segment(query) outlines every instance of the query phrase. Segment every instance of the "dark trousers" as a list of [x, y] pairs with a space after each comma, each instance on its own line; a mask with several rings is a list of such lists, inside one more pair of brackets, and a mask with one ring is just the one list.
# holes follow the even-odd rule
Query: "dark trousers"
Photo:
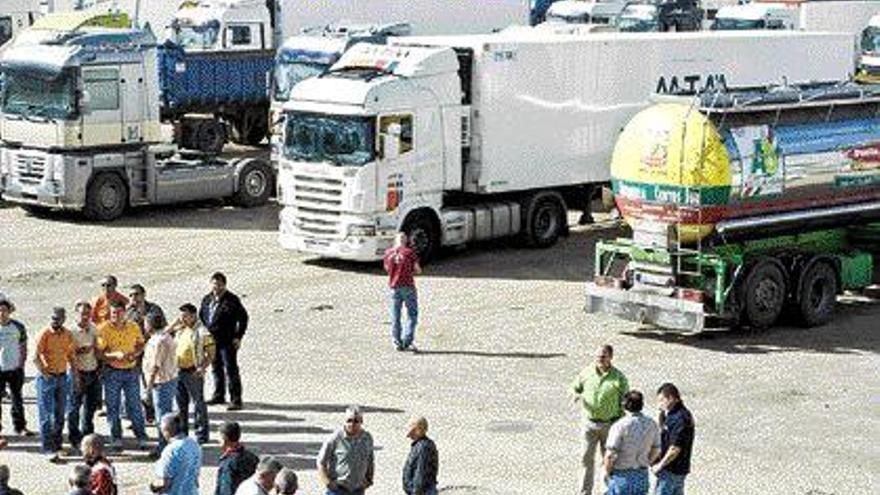
[[180, 370], [178, 375], [177, 386], [177, 401], [182, 430], [186, 434], [188, 434], [189, 428], [189, 405], [192, 401], [195, 415], [195, 431], [198, 440], [203, 443], [207, 442], [209, 438], [209, 427], [207, 405], [204, 396], [204, 380], [203, 376], [199, 376], [194, 370]]
[[242, 388], [239, 368], [237, 360], [237, 349], [230, 343], [226, 344], [218, 345], [216, 354], [213, 363], [212, 370], [214, 381], [214, 391], [212, 397], [212, 401], [225, 401], [227, 381], [229, 389], [230, 399], [233, 404], [241, 404], [242, 400]]
[[67, 419], [69, 440], [72, 445], [78, 447], [84, 436], [94, 433], [94, 416], [101, 402], [101, 388], [100, 371], [96, 370], [88, 372], [81, 372], [81, 386], [76, 388], [72, 374], [68, 372], [68, 387], [70, 395], [68, 401]]
[[[11, 400], [11, 411], [13, 426], [16, 431], [20, 431], [26, 429], [26, 422], [24, 412], [22, 389], [24, 381], [24, 368], [0, 372], [0, 389], [5, 389], [8, 384], [9, 390], [9, 396]], [[0, 396], [0, 430], [2, 430], [2, 396]]]

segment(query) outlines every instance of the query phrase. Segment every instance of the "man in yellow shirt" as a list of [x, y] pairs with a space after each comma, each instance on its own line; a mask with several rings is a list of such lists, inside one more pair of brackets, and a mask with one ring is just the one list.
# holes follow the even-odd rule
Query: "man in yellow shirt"
[[211, 335], [204, 326], [200, 324], [196, 307], [192, 304], [187, 303], [180, 307], [180, 317], [172, 324], [171, 331], [175, 333], [176, 351], [178, 371], [177, 400], [181, 422], [182, 431], [187, 435], [188, 427], [189, 404], [191, 400], [195, 411], [195, 427], [197, 439], [200, 444], [208, 443], [209, 437], [209, 427], [207, 407], [204, 397], [204, 379], [205, 371], [215, 357], [215, 344]]
[[97, 331], [97, 347], [100, 356], [107, 366], [106, 373], [104, 377], [105, 395], [107, 410], [107, 419], [111, 426], [111, 448], [119, 450], [122, 446], [122, 431], [120, 415], [121, 395], [125, 394], [125, 406], [135, 434], [138, 440], [138, 448], [142, 450], [147, 448], [147, 437], [142, 406], [140, 400], [140, 381], [139, 372], [136, 368], [137, 360], [142, 353], [145, 342], [139, 326], [125, 317], [126, 307], [121, 301], [111, 301], [109, 320], [99, 325]]
[[66, 317], [64, 308], [57, 307], [53, 309], [50, 326], [38, 334], [34, 363], [39, 372], [36, 383], [41, 444], [41, 451], [49, 457], [50, 462], [57, 462], [62, 448], [62, 438], [65, 415], [65, 385], [68, 368], [72, 369], [76, 378], [76, 371], [74, 367], [75, 355], [75, 344], [72, 333], [63, 326]]

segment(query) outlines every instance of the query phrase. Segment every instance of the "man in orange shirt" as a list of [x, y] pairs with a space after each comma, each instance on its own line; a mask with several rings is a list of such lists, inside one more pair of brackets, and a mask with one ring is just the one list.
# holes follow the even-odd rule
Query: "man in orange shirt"
[[125, 406], [135, 434], [138, 440], [138, 448], [142, 450], [147, 448], [147, 440], [143, 411], [140, 399], [140, 377], [136, 366], [138, 357], [142, 354], [145, 342], [139, 326], [126, 318], [126, 306], [120, 301], [115, 300], [110, 302], [110, 319], [97, 327], [97, 347], [100, 356], [106, 365], [106, 371], [104, 375], [105, 396], [107, 411], [107, 419], [111, 427], [111, 448], [119, 450], [122, 446], [122, 431], [120, 414], [121, 396], [125, 394]]
[[116, 290], [118, 285], [117, 278], [112, 275], [107, 275], [101, 280], [102, 294], [96, 297], [92, 304], [92, 320], [96, 325], [100, 325], [109, 319], [110, 313], [110, 303], [113, 301], [118, 301], [122, 303], [124, 307], [128, 306], [129, 302], [128, 298]]
[[63, 326], [65, 319], [65, 309], [57, 306], [53, 310], [50, 326], [39, 333], [34, 362], [39, 372], [36, 381], [36, 386], [41, 444], [41, 451], [48, 456], [50, 462], [57, 462], [61, 453], [63, 428], [65, 416], [65, 389], [66, 375], [69, 368], [77, 374], [74, 364], [76, 347], [72, 333]]

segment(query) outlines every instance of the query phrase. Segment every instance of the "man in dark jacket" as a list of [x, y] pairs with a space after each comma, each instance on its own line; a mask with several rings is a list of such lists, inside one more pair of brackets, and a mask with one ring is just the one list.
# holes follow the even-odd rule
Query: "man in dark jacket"
[[423, 417], [414, 417], [409, 421], [407, 435], [412, 441], [411, 450], [404, 466], [402, 478], [404, 492], [408, 495], [437, 495], [437, 478], [439, 467], [438, 451], [434, 442], [426, 436], [428, 427], [427, 420]]
[[215, 388], [211, 400], [207, 403], [213, 405], [225, 403], [225, 396], [227, 381], [229, 386], [230, 404], [226, 410], [240, 410], [242, 406], [242, 389], [237, 354], [248, 325], [248, 314], [238, 297], [226, 289], [227, 280], [223, 273], [217, 272], [211, 276], [212, 291], [203, 298], [199, 312], [200, 320], [214, 338], [216, 345], [216, 352], [212, 367]]
[[255, 473], [259, 460], [255, 454], [245, 448], [240, 441], [241, 433], [240, 425], [233, 421], [227, 421], [222, 424], [219, 430], [222, 438], [222, 452], [219, 460], [215, 495], [234, 495], [239, 485]]

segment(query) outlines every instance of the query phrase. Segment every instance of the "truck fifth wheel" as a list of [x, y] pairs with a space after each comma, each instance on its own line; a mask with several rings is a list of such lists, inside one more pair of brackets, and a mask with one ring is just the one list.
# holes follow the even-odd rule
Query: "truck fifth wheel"
[[815, 84], [761, 90], [717, 91], [695, 96], [657, 97], [661, 101], [636, 115], [625, 127], [617, 143], [612, 159], [612, 181], [616, 203], [633, 231], [632, 237], [597, 243], [594, 281], [587, 284], [586, 311], [611, 314], [629, 320], [675, 330], [700, 331], [711, 318], [759, 329], [776, 324], [787, 305], [803, 326], [818, 326], [830, 320], [838, 293], [871, 285], [873, 270], [871, 224], [880, 218], [880, 86]]

